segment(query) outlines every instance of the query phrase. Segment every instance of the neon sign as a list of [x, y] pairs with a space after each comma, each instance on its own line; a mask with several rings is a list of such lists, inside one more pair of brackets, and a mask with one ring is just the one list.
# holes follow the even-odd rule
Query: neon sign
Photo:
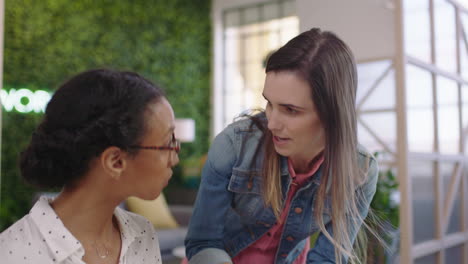
[[5, 89], [0, 90], [0, 98], [3, 108], [8, 112], [15, 110], [21, 113], [26, 113], [33, 112], [38, 113], [45, 112], [45, 108], [51, 97], [51, 95], [48, 91], [40, 90], [32, 91], [24, 88], [16, 90], [17, 89], [10, 89], [9, 91], [3, 90]]

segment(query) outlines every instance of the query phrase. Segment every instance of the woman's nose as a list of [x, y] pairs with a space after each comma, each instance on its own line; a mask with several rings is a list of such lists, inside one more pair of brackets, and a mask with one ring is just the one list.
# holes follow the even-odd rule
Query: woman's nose
[[172, 167], [176, 166], [179, 162], [179, 157], [177, 152], [176, 151], [172, 151], [171, 156], [172, 154], [171, 163], [171, 167]]
[[268, 129], [272, 131], [277, 131], [281, 129], [281, 123], [276, 113], [273, 112], [275, 111], [270, 111], [269, 115], [267, 115], [268, 125]]

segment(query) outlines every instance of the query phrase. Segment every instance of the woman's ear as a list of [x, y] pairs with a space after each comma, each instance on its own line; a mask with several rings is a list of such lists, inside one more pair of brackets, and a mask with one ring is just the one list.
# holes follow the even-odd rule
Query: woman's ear
[[126, 159], [127, 153], [119, 148], [114, 146], [109, 147], [102, 152], [100, 156], [100, 162], [102, 167], [106, 173], [114, 179], [119, 179], [122, 173], [125, 169], [127, 164]]

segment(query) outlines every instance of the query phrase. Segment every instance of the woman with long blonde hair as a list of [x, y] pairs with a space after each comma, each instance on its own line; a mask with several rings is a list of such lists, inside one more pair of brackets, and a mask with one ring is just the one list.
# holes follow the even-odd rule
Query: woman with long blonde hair
[[[186, 240], [186, 253], [191, 263], [344, 263], [350, 260], [360, 262], [352, 248], [358, 231], [363, 224], [376, 188], [378, 169], [376, 159], [357, 143], [357, 126], [355, 106], [357, 79], [355, 60], [348, 46], [334, 34], [314, 28], [295, 37], [268, 58], [266, 66], [266, 76], [263, 93], [267, 104], [264, 112], [233, 123], [216, 137], [209, 152], [188, 233]], [[310, 235], [320, 233], [311, 246]]]

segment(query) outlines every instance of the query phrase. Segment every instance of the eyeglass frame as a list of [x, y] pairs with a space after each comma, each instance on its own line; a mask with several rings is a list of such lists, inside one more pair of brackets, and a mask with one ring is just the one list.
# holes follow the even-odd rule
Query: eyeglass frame
[[179, 140], [175, 138], [175, 134], [173, 132], [171, 142], [169, 146], [141, 146], [135, 145], [129, 146], [129, 148], [140, 149], [159, 150], [167, 150], [174, 151], [178, 154], [180, 151], [181, 145]]

